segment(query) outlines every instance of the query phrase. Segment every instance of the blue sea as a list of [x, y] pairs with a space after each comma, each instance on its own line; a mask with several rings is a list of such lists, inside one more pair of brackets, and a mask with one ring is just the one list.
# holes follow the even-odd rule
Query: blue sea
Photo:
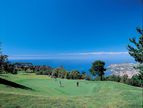
[[[20, 62], [33, 63], [33, 65], [45, 65], [55, 67], [63, 66], [65, 69], [69, 71], [74, 70], [79, 70], [80, 72], [84, 71], [88, 74], [89, 74], [89, 70], [92, 64], [92, 62], [96, 61], [92, 59], [87, 60], [89, 59], [30, 59], [32, 60], [28, 59], [26, 60], [9, 60], [12, 62]], [[112, 64], [127, 63], [134, 63], [134, 60], [130, 58], [115, 58], [117, 59], [113, 58], [115, 59], [106, 59], [104, 60], [106, 64], [106, 68], [107, 67]], [[105, 73], [105, 75], [107, 75], [111, 74], [111, 72], [107, 70]]]

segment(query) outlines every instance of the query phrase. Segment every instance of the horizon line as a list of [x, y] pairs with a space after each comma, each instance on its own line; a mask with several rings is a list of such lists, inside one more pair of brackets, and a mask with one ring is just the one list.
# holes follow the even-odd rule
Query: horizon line
[[115, 55], [113, 56], [120, 55], [129, 55], [129, 53], [127, 52], [82, 52], [78, 53], [64, 53], [50, 54], [31, 54], [17, 55], [10, 55], [9, 58], [12, 59], [54, 59], [54, 58], [58, 59], [62, 59], [66, 58], [70, 59], [70, 57], [73, 58], [71, 57], [79, 58], [80, 55], [80, 57], [83, 56], [89, 56], [87, 57], [92, 56], [90, 57], [94, 56], [98, 56], [103, 55], [101, 56], [108, 55]]
[[72, 53], [60, 53], [46, 54], [33, 54], [35, 55], [31, 54], [26, 54], [12, 55], [9, 56], [13, 57], [17, 57], [15, 56], [24, 57], [29, 57], [34, 56], [35, 57], [46, 56], [44, 57], [54, 55], [60, 55], [58, 56], [63, 55], [116, 55], [125, 54], [129, 54], [129, 53], [125, 51], [126, 52], [86, 52]]

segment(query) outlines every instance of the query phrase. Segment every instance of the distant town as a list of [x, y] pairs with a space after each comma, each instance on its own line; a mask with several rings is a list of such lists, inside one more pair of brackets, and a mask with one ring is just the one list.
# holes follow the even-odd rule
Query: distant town
[[112, 73], [112, 75], [122, 76], [127, 75], [128, 77], [129, 78], [130, 78], [135, 75], [139, 73], [137, 69], [133, 68], [137, 66], [137, 64], [131, 63], [123, 63], [121, 64], [111, 64], [108, 68]]

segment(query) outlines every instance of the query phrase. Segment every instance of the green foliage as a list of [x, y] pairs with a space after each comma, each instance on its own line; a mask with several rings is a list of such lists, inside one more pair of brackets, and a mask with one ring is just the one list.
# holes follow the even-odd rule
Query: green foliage
[[141, 81], [140, 81], [142, 85], [143, 83], [143, 64], [140, 64], [136, 67], [135, 68], [139, 70], [139, 74], [137, 75], [138, 77]]
[[44, 72], [40, 70], [35, 72], [37, 75], [42, 75], [43, 73]]
[[140, 80], [140, 75], [136, 75], [132, 77], [130, 83], [132, 84], [130, 85], [141, 87], [141, 86], [143, 82], [142, 83], [143, 80]]
[[17, 69], [14, 64], [9, 63], [8, 60], [8, 56], [6, 55], [0, 55], [0, 71], [1, 75], [3, 73], [8, 73], [17, 74]]
[[105, 78], [105, 80], [109, 81], [113, 81], [120, 82], [121, 78], [120, 76], [112, 75]]
[[63, 70], [60, 66], [59, 68], [54, 68], [52, 71], [52, 78], [53, 76], [59, 78], [60, 77], [61, 78]]
[[142, 83], [139, 77], [139, 75], [134, 75], [131, 79], [130, 77], [129, 79], [127, 75], [121, 76], [112, 75], [104, 78], [106, 79], [104, 80], [108, 81], [112, 81], [119, 82], [130, 85], [134, 86], [141, 87], [141, 83]]
[[101, 80], [100, 76], [96, 76], [95, 79], [92, 80], [96, 81], [100, 81]]
[[[137, 31], [140, 35], [139, 39], [137, 41], [135, 38], [131, 38], [129, 39], [130, 41], [134, 46], [128, 45], [129, 54], [135, 59], [135, 61], [141, 64], [143, 64], [143, 30], [140, 29], [142, 28], [137, 28]], [[135, 75], [135, 79], [141, 80], [140, 81], [141, 84], [143, 84], [143, 65], [141, 65], [136, 68], [139, 69], [140, 74], [136, 76]], [[140, 82], [139, 81], [135, 80], [136, 82]]]
[[104, 69], [105, 63], [104, 61], [97, 60], [99, 61], [96, 61], [92, 63], [92, 67], [90, 69], [90, 73], [94, 76], [98, 75], [99, 77], [100, 75], [100, 80], [103, 80], [104, 71], [106, 71], [105, 67]]
[[70, 72], [72, 73], [70, 74], [72, 79], [80, 79], [80, 72], [78, 70], [74, 70]]
[[38, 75], [51, 75], [53, 68], [49, 66], [34, 66], [36, 67], [32, 67], [32, 69], [28, 68], [32, 71], [32, 70]]
[[85, 79], [89, 81], [93, 80], [91, 79], [93, 78], [89, 75], [86, 75]]
[[9, 63], [8, 60], [8, 55], [6, 55], [2, 54], [1, 42], [0, 45], [0, 74], [7, 73], [17, 74], [17, 70], [14, 64]]
[[33, 73], [33, 70], [29, 68], [25, 71], [28, 73]]
[[[135, 38], [131, 38], [129, 39], [130, 41], [134, 46], [128, 45], [129, 54], [136, 60], [134, 61], [140, 62], [138, 63], [143, 63], [143, 34], [139, 34], [141, 35], [137, 41]], [[136, 30], [139, 31], [139, 29]]]
[[82, 72], [81, 75], [81, 79], [86, 79], [86, 72]]
[[7, 64], [8, 56], [6, 55], [0, 55], [0, 73], [3, 73], [5, 71], [5, 67]]
[[82, 72], [81, 74], [78, 70], [73, 70], [70, 72], [69, 72], [65, 69], [63, 68], [65, 67], [62, 67], [52, 68], [48, 66], [49, 67], [45, 66], [38, 66], [37, 68], [39, 69], [35, 69], [35, 73], [38, 75], [48, 75], [55, 78], [59, 78], [70, 79], [86, 79], [86, 72]]
[[120, 79], [121, 77], [120, 82], [125, 83], [127, 83], [128, 77], [128, 75], [123, 75], [125, 76], [120, 77]]

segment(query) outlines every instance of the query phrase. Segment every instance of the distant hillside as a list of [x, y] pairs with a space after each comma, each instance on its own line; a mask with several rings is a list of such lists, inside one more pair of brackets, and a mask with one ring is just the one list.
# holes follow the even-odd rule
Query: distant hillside
[[130, 78], [134, 75], [138, 74], [139, 73], [137, 70], [136, 71], [134, 67], [138, 64], [128, 63], [124, 63], [122, 64], [111, 64], [108, 68], [112, 73], [112, 75], [120, 75], [118, 76], [128, 75], [129, 79]]

